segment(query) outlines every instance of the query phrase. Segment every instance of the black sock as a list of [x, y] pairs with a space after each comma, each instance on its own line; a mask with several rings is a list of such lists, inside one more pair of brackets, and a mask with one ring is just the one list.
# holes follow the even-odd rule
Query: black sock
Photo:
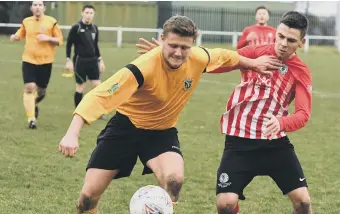
[[83, 95], [83, 93], [75, 92], [74, 97], [74, 98], [75, 107], [77, 107], [80, 102], [81, 102]]
[[46, 94], [43, 94], [39, 96], [35, 99], [35, 103], [37, 104], [44, 99], [45, 95]]

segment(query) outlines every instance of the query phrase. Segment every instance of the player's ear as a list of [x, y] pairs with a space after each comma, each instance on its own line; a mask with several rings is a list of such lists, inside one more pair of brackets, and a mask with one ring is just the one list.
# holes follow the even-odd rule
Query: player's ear
[[306, 41], [306, 39], [304, 38], [300, 41], [299, 48], [302, 48], [303, 44], [304, 45]]
[[165, 35], [163, 34], [161, 34], [161, 40], [164, 41], [165, 39]]
[[196, 42], [198, 38], [198, 36], [199, 38], [201, 34], [199, 30], [196, 35], [197, 36], [195, 36], [193, 41]]

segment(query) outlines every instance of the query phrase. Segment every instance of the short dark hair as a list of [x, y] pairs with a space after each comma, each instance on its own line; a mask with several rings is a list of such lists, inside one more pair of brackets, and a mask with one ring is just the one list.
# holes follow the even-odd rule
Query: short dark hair
[[93, 5], [84, 5], [82, 11], [82, 13], [85, 9], [90, 8], [88, 9], [93, 9], [95, 12], [95, 9]]
[[296, 11], [291, 11], [286, 13], [285, 13], [280, 20], [281, 21], [278, 23], [282, 23], [284, 24], [290, 28], [292, 28], [300, 30], [301, 34], [301, 39], [304, 38], [308, 30], [309, 23], [307, 17], [303, 15], [303, 14]]
[[194, 22], [189, 18], [185, 16], [176, 15], [174, 16], [173, 16], [166, 21], [163, 26], [163, 34], [165, 35], [171, 32], [183, 37], [193, 37], [195, 41], [198, 35], [198, 30]]
[[258, 6], [255, 10], [255, 15], [258, 11], [258, 10], [262, 9], [267, 10], [268, 14], [271, 15], [271, 13], [269, 9], [267, 7], [263, 6]]

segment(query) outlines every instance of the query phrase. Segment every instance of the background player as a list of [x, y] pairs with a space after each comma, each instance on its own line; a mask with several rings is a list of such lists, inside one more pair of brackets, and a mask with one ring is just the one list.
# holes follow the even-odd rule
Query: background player
[[25, 48], [22, 57], [22, 71], [24, 83], [24, 93], [23, 97], [24, 105], [28, 119], [29, 127], [31, 129], [37, 129], [36, 118], [38, 117], [39, 111], [37, 104], [45, 97], [47, 88], [51, 75], [52, 65], [55, 55], [55, 46], [63, 44], [63, 37], [57, 21], [52, 17], [44, 15], [45, 7], [44, 2], [40, 1], [33, 1], [31, 6], [32, 16], [24, 19], [19, 30], [14, 34], [10, 36], [10, 41], [18, 41], [26, 38]]
[[276, 29], [268, 25], [267, 26], [268, 19], [269, 21], [270, 12], [267, 8], [263, 6], [260, 6], [256, 8], [255, 13], [256, 24], [251, 26], [246, 27], [243, 31], [239, 41], [238, 40], [237, 49], [239, 49], [248, 45], [270, 44], [274, 43]]

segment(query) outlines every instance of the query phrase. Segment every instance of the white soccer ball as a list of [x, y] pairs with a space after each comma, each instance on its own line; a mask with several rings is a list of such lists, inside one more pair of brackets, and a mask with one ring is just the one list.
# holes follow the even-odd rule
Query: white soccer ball
[[141, 188], [136, 191], [132, 197], [130, 201], [130, 214], [173, 214], [173, 208], [172, 201], [168, 193], [162, 188], [158, 186], [149, 185]]

